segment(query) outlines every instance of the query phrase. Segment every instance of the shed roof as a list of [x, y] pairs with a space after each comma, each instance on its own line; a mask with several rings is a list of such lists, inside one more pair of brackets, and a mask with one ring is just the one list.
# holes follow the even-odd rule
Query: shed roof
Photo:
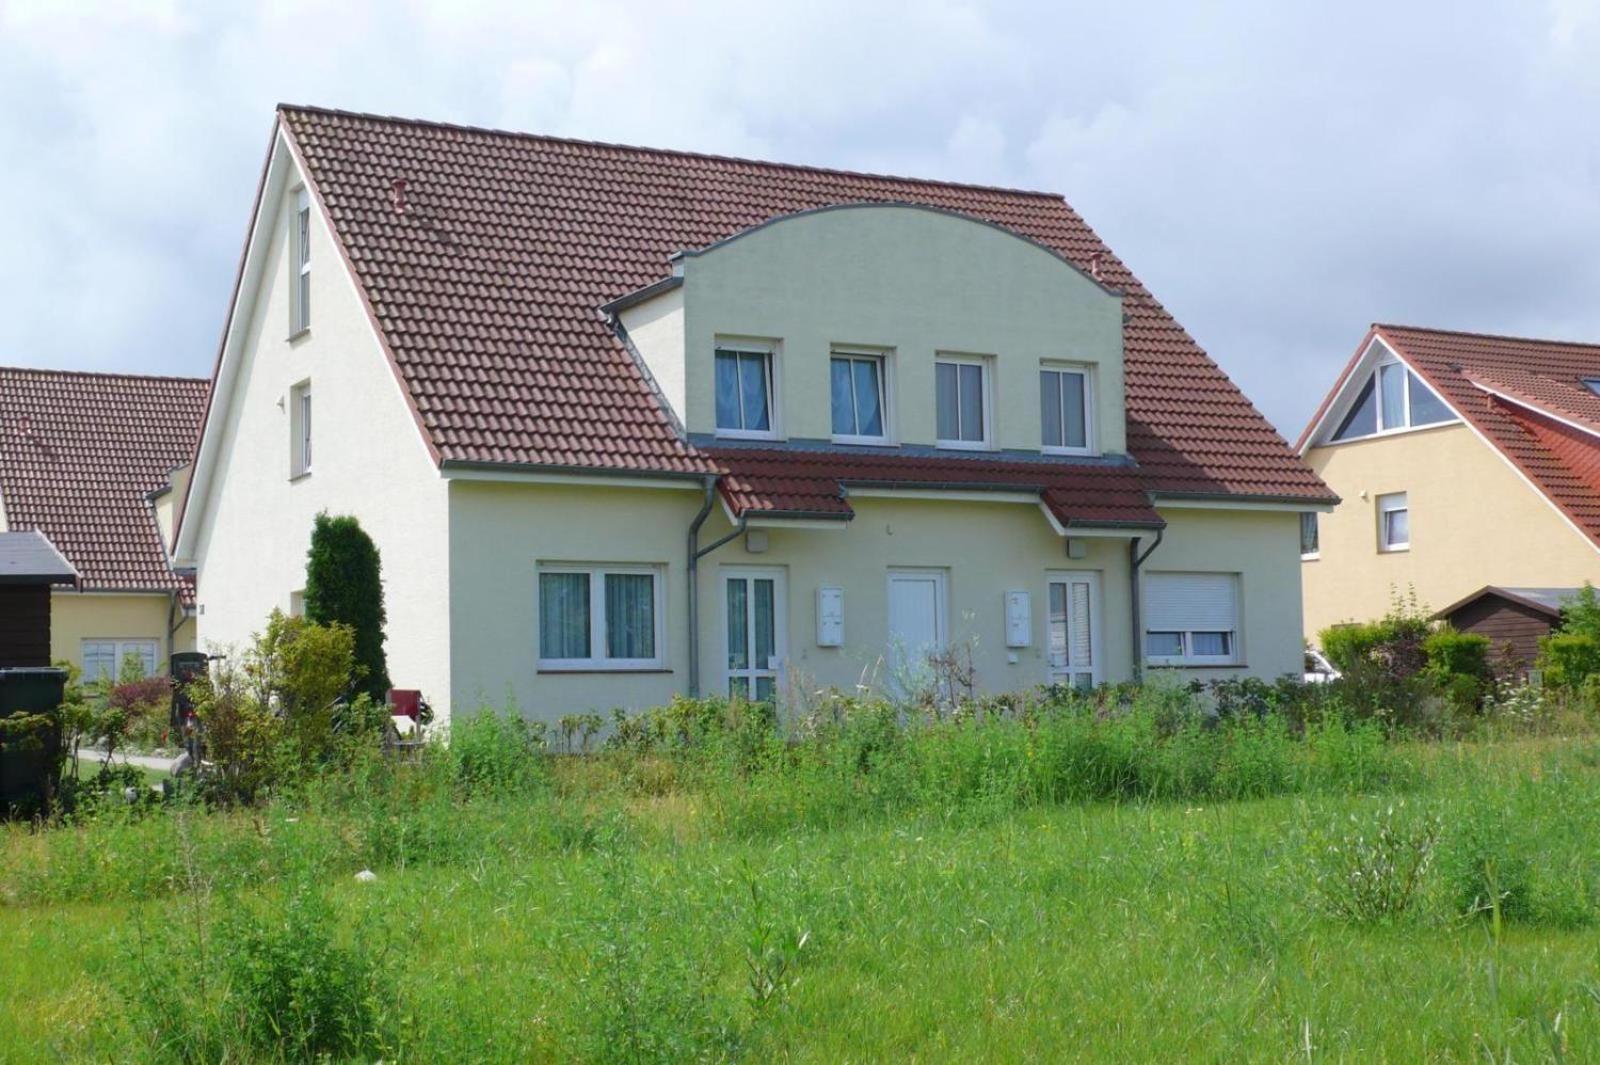
[[54, 585], [59, 584], [77, 584], [79, 575], [76, 570], [44, 534], [35, 530], [0, 533], [0, 584]]

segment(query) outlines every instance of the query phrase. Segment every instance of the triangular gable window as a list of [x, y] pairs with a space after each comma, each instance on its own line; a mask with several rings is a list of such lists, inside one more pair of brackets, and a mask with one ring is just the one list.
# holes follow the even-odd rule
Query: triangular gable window
[[1455, 416], [1437, 394], [1401, 363], [1392, 360], [1379, 363], [1368, 377], [1332, 439], [1338, 441], [1375, 435], [1381, 431], [1386, 432], [1437, 424], [1452, 420]]

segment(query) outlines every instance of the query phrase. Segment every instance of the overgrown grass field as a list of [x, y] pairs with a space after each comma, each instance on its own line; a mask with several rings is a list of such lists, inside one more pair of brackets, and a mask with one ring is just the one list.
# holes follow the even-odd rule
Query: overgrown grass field
[[39, 831], [12, 825], [0, 839], [0, 1056], [7, 1060], [295, 1060], [320, 1053], [351, 1060], [1157, 1060], [1236, 1061], [1600, 1060], [1600, 745], [1587, 736], [1401, 744], [1332, 716], [1303, 728], [1270, 715], [1209, 722], [1153, 697], [1121, 713], [1077, 704], [900, 725], [884, 708], [845, 706], [780, 730], [737, 708], [688, 703], [622, 730], [610, 750], [587, 757], [551, 757], [514, 721], [485, 715], [413, 766], [373, 761], [283, 790], [261, 807], [107, 807], [76, 823]]

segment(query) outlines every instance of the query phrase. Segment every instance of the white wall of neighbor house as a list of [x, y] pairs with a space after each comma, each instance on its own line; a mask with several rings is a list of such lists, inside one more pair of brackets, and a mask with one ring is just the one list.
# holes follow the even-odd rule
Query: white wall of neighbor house
[[[230, 395], [215, 397], [212, 418], [220, 418], [221, 445], [207, 500], [189, 502], [191, 514], [202, 513], [196, 549], [199, 642], [204, 649], [238, 648], [260, 630], [272, 609], [290, 611], [292, 594], [303, 588], [311, 528], [318, 512], [354, 515], [381, 552], [388, 622], [386, 650], [391, 679], [397, 687], [421, 689], [443, 714], [449, 710], [448, 486], [438, 474], [323, 217], [313, 208], [310, 247], [310, 329], [291, 339], [289, 238], [297, 174], [269, 192], [281, 209], [268, 213], [267, 258], [259, 290], [243, 304], [237, 384]], [[312, 471], [291, 478], [291, 392], [308, 381], [312, 397]]]
[[830, 352], [837, 346], [880, 350], [888, 356], [889, 443], [932, 445], [936, 442], [934, 361], [938, 353], [988, 358], [992, 447], [1037, 450], [1041, 447], [1040, 370], [1044, 361], [1088, 364], [1095, 369], [1094, 427], [1100, 452], [1121, 453], [1126, 449], [1123, 392], [1121, 299], [1040, 246], [972, 219], [906, 206], [860, 206], [827, 210], [783, 218], [683, 261], [684, 285], [620, 315], [637, 349], [691, 433], [713, 433], [715, 427], [714, 354], [719, 338], [744, 337], [778, 341], [775, 373], [778, 434], [786, 439], [830, 439]]
[[[451, 485], [450, 562], [453, 704], [463, 714], [471, 707], [516, 705], [522, 713], [548, 721], [569, 713], [659, 705], [688, 688], [685, 534], [701, 500], [700, 491], [458, 481]], [[709, 694], [726, 690], [723, 573], [737, 566], [776, 570], [785, 578], [786, 681], [802, 690], [888, 683], [888, 576], [891, 569], [938, 570], [946, 575], [949, 643], [971, 647], [979, 689], [990, 692], [1030, 688], [1050, 681], [1046, 620], [1050, 575], [1086, 571], [1099, 575], [1099, 627], [1102, 680], [1127, 680], [1134, 664], [1126, 538], [1086, 538], [1084, 557], [1073, 560], [1036, 505], [962, 500], [852, 498], [857, 517], [836, 528], [769, 528], [764, 552], [752, 553], [740, 537], [700, 561], [701, 690]], [[1290, 513], [1174, 509], [1163, 514], [1170, 524], [1164, 542], [1146, 564], [1150, 570], [1237, 573], [1241, 594], [1238, 665], [1227, 668], [1159, 670], [1180, 679], [1248, 674], [1269, 678], [1300, 671], [1298, 517]], [[645, 671], [542, 672], [539, 661], [538, 572], [541, 564], [657, 565], [663, 574], [664, 649], [661, 667]], [[818, 587], [839, 587], [844, 594], [844, 647], [818, 646], [816, 618]], [[1015, 589], [1028, 592], [1031, 602], [1029, 647], [1007, 647], [1004, 596]], [[733, 528], [719, 504], [703, 527], [701, 541], [707, 545]]]

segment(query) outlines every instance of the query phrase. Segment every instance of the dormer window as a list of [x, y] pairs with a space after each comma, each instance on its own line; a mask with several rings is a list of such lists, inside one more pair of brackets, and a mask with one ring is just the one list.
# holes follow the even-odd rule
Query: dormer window
[[881, 444], [887, 441], [886, 358], [884, 354], [862, 351], [835, 349], [831, 355], [830, 372], [832, 435], [834, 442]]
[[987, 361], [980, 357], [942, 355], [936, 361], [936, 440], [939, 447], [978, 449], [987, 447], [990, 439], [989, 367]]
[[773, 345], [767, 342], [720, 340], [715, 351], [715, 382], [716, 430], [719, 437], [772, 438], [776, 436], [773, 398], [775, 393]]
[[1379, 362], [1331, 439], [1341, 441], [1453, 421], [1454, 415], [1434, 391], [1397, 359]]
[[1092, 387], [1089, 367], [1063, 364], [1044, 363], [1040, 372], [1042, 447], [1045, 452], [1072, 454], [1087, 454], [1092, 452]]

